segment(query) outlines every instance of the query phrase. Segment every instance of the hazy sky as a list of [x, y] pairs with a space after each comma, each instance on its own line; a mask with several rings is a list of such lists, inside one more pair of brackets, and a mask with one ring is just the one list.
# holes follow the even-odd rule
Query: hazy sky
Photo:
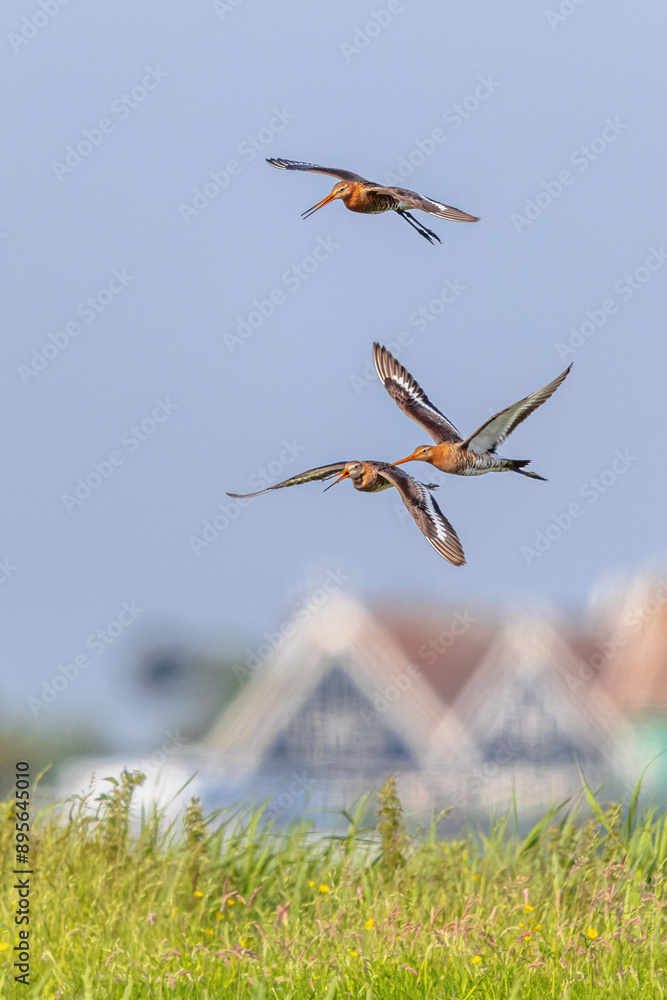
[[[6, 94], [0, 251], [4, 255], [3, 490], [0, 590], [4, 654], [3, 695], [29, 716], [26, 699], [78, 657], [82, 673], [49, 712], [87, 703], [91, 720], [141, 638], [163, 627], [232, 649], [279, 627], [295, 603], [329, 581], [360, 597], [398, 596], [456, 607], [536, 597], [576, 609], [603, 575], [642, 567], [665, 553], [665, 290], [667, 286], [663, 5], [540, 0], [537, 4], [409, 0], [324, 4], [234, 0], [185, 4], [41, 0], [3, 4], [1, 36]], [[224, 492], [251, 490], [263, 475], [275, 481], [312, 466], [348, 459], [398, 460], [428, 439], [391, 402], [369, 367], [374, 339], [389, 345], [461, 431], [468, 434], [492, 412], [539, 388], [574, 360], [568, 382], [502, 446], [508, 457], [529, 458], [548, 484], [509, 475], [460, 480], [416, 464], [405, 467], [423, 480], [442, 480], [437, 499], [462, 539], [469, 565], [459, 570], [439, 559], [404, 513], [397, 494], [359, 495], [346, 483], [326, 494], [313, 484], [235, 505]], [[284, 157], [349, 168], [378, 181], [393, 179], [481, 217], [476, 225], [420, 217], [443, 241], [431, 247], [396, 216], [361, 217], [334, 203], [304, 222], [299, 214], [327, 194], [334, 179], [272, 170], [264, 157]]]

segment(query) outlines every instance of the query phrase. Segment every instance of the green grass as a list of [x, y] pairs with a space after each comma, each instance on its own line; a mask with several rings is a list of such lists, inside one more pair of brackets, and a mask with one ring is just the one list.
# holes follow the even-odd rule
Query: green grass
[[[360, 806], [346, 836], [318, 838], [303, 824], [280, 834], [263, 826], [260, 814], [218, 816], [207, 824], [194, 800], [180, 830], [161, 831], [157, 816], [145, 817], [136, 837], [128, 834], [128, 810], [136, 776], [126, 775], [100, 803], [95, 816], [79, 802], [68, 817], [49, 810], [35, 817], [31, 836], [35, 871], [31, 904], [31, 988], [13, 983], [11, 949], [16, 942], [14, 891], [0, 893], [0, 948], [0, 995], [91, 1000], [145, 998], [324, 998], [478, 1000], [605, 997], [625, 1000], [667, 997], [665, 899], [666, 816], [636, 813], [636, 797], [628, 810], [599, 804], [586, 788], [579, 801], [588, 807], [588, 819], [570, 804], [544, 818], [525, 838], [513, 834], [510, 818], [497, 822], [487, 835], [442, 841], [435, 826], [409, 838], [403, 827], [400, 805], [391, 782], [383, 788], [377, 831], [359, 831]], [[14, 868], [14, 816], [12, 803], [3, 806], [1, 850], [5, 874]]]

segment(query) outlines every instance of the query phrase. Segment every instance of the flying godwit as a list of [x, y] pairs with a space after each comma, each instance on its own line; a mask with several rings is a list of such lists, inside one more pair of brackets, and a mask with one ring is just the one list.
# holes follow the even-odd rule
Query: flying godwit
[[355, 489], [364, 492], [376, 492], [393, 487], [397, 489], [402, 501], [429, 542], [442, 557], [454, 565], [460, 566], [465, 564], [465, 556], [459, 539], [451, 524], [444, 516], [429, 490], [435, 488], [434, 484], [422, 484], [405, 472], [389, 464], [375, 461], [354, 461], [345, 463], [341, 462], [312, 469], [254, 493], [243, 495], [228, 493], [230, 497], [241, 499], [253, 497], [278, 489], [313, 481], [322, 481], [338, 476], [329, 486], [332, 486], [346, 478], [350, 478]]
[[475, 222], [479, 219], [460, 210], [433, 200], [407, 189], [382, 185], [368, 180], [350, 171], [283, 159], [268, 159], [267, 163], [279, 169], [308, 171], [325, 174], [339, 178], [328, 196], [301, 215], [305, 219], [332, 200], [342, 199], [348, 209], [355, 212], [370, 214], [379, 214], [389, 210], [395, 211], [432, 244], [434, 239], [441, 243], [438, 235], [424, 226], [407, 210], [411, 208], [424, 211], [434, 216], [459, 222]]
[[526, 417], [547, 400], [563, 382], [571, 369], [572, 365], [546, 386], [496, 414], [483, 423], [474, 433], [464, 440], [451, 422], [435, 407], [415, 380], [384, 346], [374, 342], [373, 354], [376, 371], [385, 388], [404, 413], [423, 427], [437, 444], [433, 446], [419, 446], [411, 455], [394, 464], [398, 465], [409, 461], [422, 461], [430, 463], [443, 472], [467, 476], [480, 475], [489, 472], [513, 471], [534, 479], [545, 481], [544, 477], [524, 469], [530, 460], [507, 459], [496, 455], [496, 449]]

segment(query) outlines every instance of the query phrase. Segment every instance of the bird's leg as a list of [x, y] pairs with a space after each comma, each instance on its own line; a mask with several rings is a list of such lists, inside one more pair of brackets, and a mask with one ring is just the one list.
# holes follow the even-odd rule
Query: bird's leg
[[398, 214], [405, 218], [418, 232], [432, 244], [434, 238], [438, 243], [442, 242], [436, 233], [428, 229], [418, 220], [407, 211], [405, 210], [398, 210]]

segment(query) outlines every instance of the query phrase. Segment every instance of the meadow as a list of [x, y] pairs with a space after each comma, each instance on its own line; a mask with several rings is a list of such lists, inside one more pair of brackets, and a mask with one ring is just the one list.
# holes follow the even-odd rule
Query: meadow
[[[403, 1000], [426, 998], [469, 1000], [572, 998], [663, 998], [667, 997], [666, 898], [667, 816], [637, 809], [639, 787], [628, 807], [600, 803], [585, 786], [576, 799], [548, 813], [527, 835], [519, 836], [512, 808], [486, 830], [447, 840], [438, 836], [437, 816], [429, 827], [408, 836], [392, 778], [379, 791], [378, 817], [372, 828], [361, 828], [369, 802], [359, 803], [344, 835], [322, 837], [301, 822], [281, 831], [266, 824], [260, 811], [203, 816], [199, 803], [192, 800], [181, 825], [165, 829], [155, 813], [131, 824], [132, 793], [143, 777], [126, 773], [97, 803], [78, 801], [36, 814], [30, 831], [33, 869], [30, 920], [30, 986], [14, 982], [17, 892], [10, 889], [0, 897], [0, 995], [72, 1000], [155, 998], [239, 998]], [[16, 864], [15, 803], [4, 804], [1, 849], [6, 887]]]

